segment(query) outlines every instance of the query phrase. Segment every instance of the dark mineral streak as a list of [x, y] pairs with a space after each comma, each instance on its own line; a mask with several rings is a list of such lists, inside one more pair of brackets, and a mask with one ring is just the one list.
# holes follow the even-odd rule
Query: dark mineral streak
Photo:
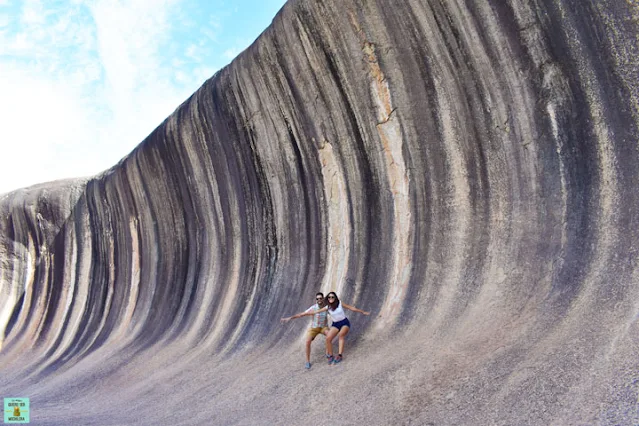
[[[0, 208], [0, 396], [30, 398], [33, 424], [507, 424], [639, 424], [639, 146], [639, 3], [629, 0], [410, 0], [393, 2], [368, 0], [290, 0], [255, 43], [201, 87], [120, 163], [94, 178], [44, 184], [2, 195]], [[373, 312], [369, 318], [353, 312], [344, 363], [326, 367], [321, 336], [313, 348], [314, 368], [304, 372], [301, 338], [307, 325], [304, 319], [281, 326], [279, 318], [308, 308], [316, 291], [337, 291], [343, 301]]]

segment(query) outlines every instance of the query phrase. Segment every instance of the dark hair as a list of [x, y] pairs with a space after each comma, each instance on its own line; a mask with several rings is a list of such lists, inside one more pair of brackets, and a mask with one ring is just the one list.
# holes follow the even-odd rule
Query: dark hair
[[[327, 305], [329, 306], [329, 310], [334, 311], [339, 305], [339, 298], [337, 297], [336, 293], [331, 291], [331, 292], [328, 293], [327, 298]], [[332, 294], [335, 298], [333, 302], [328, 301], [328, 297], [331, 296]]]
[[317, 292], [316, 294], [316, 298], [318, 296], [322, 296], [323, 299], [324, 295], [322, 292]]

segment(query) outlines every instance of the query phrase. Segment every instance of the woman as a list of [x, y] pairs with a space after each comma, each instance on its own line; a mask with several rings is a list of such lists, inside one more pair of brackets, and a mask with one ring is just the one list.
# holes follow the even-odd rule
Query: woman
[[[345, 339], [350, 329], [350, 323], [343, 310], [346, 309], [368, 315], [371, 313], [359, 309], [353, 306], [340, 302], [335, 292], [330, 292], [327, 296], [327, 306], [315, 312], [320, 312], [327, 311], [332, 320], [332, 324], [326, 337], [326, 351], [329, 364], [338, 363], [342, 361]], [[338, 355], [334, 357], [332, 341], [338, 335]]]

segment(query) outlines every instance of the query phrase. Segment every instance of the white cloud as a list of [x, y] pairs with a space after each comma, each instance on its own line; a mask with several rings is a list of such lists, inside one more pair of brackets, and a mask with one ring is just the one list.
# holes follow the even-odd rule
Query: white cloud
[[23, 4], [22, 15], [21, 19], [23, 24], [29, 25], [33, 25], [44, 24], [46, 21], [46, 13], [40, 0], [23, 0]]
[[[4, 128], [0, 135], [0, 193], [42, 182], [72, 177], [94, 175], [112, 166], [131, 151], [216, 69], [207, 65], [191, 66], [196, 59], [188, 57], [186, 50], [176, 50], [170, 38], [172, 27], [171, 18], [178, 14], [181, 0], [105, 0], [75, 1], [61, 5], [33, 0], [26, 0], [20, 11], [20, 26], [0, 33], [0, 127]], [[165, 54], [167, 49], [173, 49], [173, 54]]]
[[[0, 8], [0, 155], [0, 193], [42, 182], [66, 178], [95, 175], [115, 164], [133, 149], [226, 61], [232, 59], [252, 42], [252, 38], [238, 38], [235, 32], [231, 43], [221, 37], [224, 27], [231, 28], [234, 17], [229, 12], [229, 5], [190, 0], [24, 0], [13, 4], [13, 9]], [[9, 0], [0, 0], [0, 6], [9, 5]]]
[[[20, 25], [17, 32], [14, 27], [3, 31], [0, 37], [0, 115], [2, 157], [0, 175], [0, 193], [20, 187], [54, 179], [91, 173], [81, 166], [71, 172], [65, 161], [59, 157], [63, 147], [78, 140], [88, 140], [90, 133], [87, 116], [91, 109], [87, 103], [82, 84], [74, 80], [73, 72], [77, 59], [73, 56], [67, 56], [62, 60], [56, 44], [60, 45], [74, 34], [68, 26], [56, 26], [46, 22], [55, 9], [45, 10], [39, 1], [25, 1], [20, 12]], [[56, 16], [54, 20], [72, 17], [77, 11], [76, 7]]]
[[171, 72], [170, 59], [163, 55], [162, 48], [169, 42], [168, 35], [171, 31], [171, 26], [168, 16], [179, 3], [175, 0], [136, 0], [124, 3], [101, 0], [92, 5], [91, 12], [95, 22], [99, 56], [104, 72], [102, 92], [113, 121], [106, 133], [118, 145], [123, 148], [119, 151], [122, 156], [135, 146], [141, 141], [193, 91], [193, 86], [186, 90], [182, 87], [172, 85], [171, 80], [176, 79], [180, 82], [189, 81], [188, 76]]
[[[39, 76], [25, 75], [23, 70], [2, 67], [0, 74], [0, 91], [9, 102], [0, 102], [0, 120], [3, 130], [0, 134], [0, 145], [2, 149], [0, 192], [16, 188], [14, 183], [19, 182], [19, 186], [29, 185], [48, 180], [52, 172], [61, 178], [70, 176], [65, 172], [68, 167], [64, 161], [57, 157], [57, 151], [74, 139], [88, 139], [91, 133], [86, 116], [86, 106], [82, 102], [82, 98], [74, 93], [74, 87], [52, 80], [46, 81]], [[92, 174], [90, 170], [81, 167], [76, 170], [82, 174]], [[74, 117], [74, 124], [70, 126], [69, 117]]]

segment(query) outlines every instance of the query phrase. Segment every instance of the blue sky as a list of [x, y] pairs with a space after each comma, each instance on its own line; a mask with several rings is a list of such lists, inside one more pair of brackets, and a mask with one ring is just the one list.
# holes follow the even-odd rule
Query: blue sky
[[57, 179], [94, 175], [112, 166], [133, 149], [183, 101], [206, 80], [252, 43], [270, 23], [286, 0], [0, 0], [0, 194], [19, 188]]

